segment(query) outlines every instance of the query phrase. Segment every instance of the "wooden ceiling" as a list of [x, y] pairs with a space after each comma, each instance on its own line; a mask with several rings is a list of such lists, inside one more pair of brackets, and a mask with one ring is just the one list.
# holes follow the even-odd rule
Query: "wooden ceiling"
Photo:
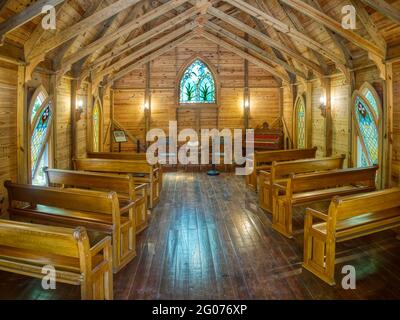
[[[89, 77], [96, 86], [101, 83], [108, 86], [131, 71], [195, 37], [203, 37], [238, 55], [272, 74], [276, 78], [286, 83], [327, 75], [333, 72], [343, 72], [347, 77], [351, 70], [367, 64], [374, 63], [381, 68], [387, 60], [400, 57], [400, 0], [224, 0], [154, 0], [0, 0], [0, 36], [3, 41], [0, 50], [0, 58], [27, 65], [28, 77], [38, 65], [44, 65], [61, 76], [68, 74], [81, 80]], [[43, 30], [41, 8], [46, 4], [56, 5], [57, 30]], [[341, 27], [342, 7], [351, 4], [357, 9], [357, 30], [347, 30]]]

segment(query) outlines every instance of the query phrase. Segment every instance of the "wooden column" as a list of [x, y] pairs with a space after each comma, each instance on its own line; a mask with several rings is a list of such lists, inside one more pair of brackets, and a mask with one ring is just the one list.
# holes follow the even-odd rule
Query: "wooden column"
[[27, 89], [25, 83], [25, 74], [26, 68], [23, 66], [18, 66], [18, 75], [17, 98], [17, 175], [18, 183], [26, 184], [29, 180], [28, 163], [28, 155], [29, 153], [27, 141], [28, 134], [27, 131], [28, 126], [27, 113]]
[[348, 156], [347, 154], [348, 167], [350, 168], [354, 167], [355, 160], [353, 158], [354, 153], [353, 150], [354, 146], [353, 145], [353, 134], [354, 136], [353, 127], [354, 127], [353, 122], [353, 113], [352, 111], [354, 106], [353, 105], [353, 94], [356, 88], [355, 87], [355, 74], [352, 70], [350, 73], [350, 80], [348, 92]]
[[77, 142], [76, 138], [77, 134], [76, 130], [77, 130], [76, 124], [77, 120], [76, 117], [77, 103], [77, 99], [78, 81], [76, 80], [71, 80], [71, 128], [70, 134], [71, 144], [71, 148], [70, 152], [71, 158], [70, 168], [73, 169], [73, 166], [72, 159], [76, 158], [77, 149]]
[[92, 122], [93, 100], [93, 85], [91, 81], [88, 86], [87, 93], [87, 100], [86, 125], [87, 123], [86, 130], [86, 148], [87, 152], [89, 152], [93, 150], [92, 136]]
[[[148, 62], [145, 67], [146, 71], [146, 76], [145, 93], [145, 97], [144, 101], [146, 107], [147, 105], [147, 110], [144, 110], [145, 114], [145, 134], [144, 141], [146, 141], [146, 136], [148, 132], [151, 128], [151, 109], [152, 111], [151, 104], [151, 62]], [[147, 145], [147, 142], [144, 143]]]
[[51, 144], [52, 148], [51, 157], [54, 168], [58, 168], [58, 153], [57, 155], [58, 147], [58, 118], [57, 120], [58, 115], [57, 104], [58, 106], [57, 84], [58, 83], [57, 79], [57, 75], [51, 75], [50, 78], [50, 96], [52, 96], [53, 106], [53, 111], [52, 132], [52, 139]]
[[115, 115], [115, 111], [114, 106], [115, 108], [115, 102], [114, 89], [111, 88], [110, 91], [110, 119], [111, 123], [110, 130], [110, 152], [113, 152], [114, 150], [114, 138], [113, 133], [115, 129], [114, 125]]
[[250, 99], [249, 78], [249, 64], [247, 60], [244, 60], [244, 90], [243, 97], [244, 117], [244, 128], [247, 129], [249, 128], [250, 108]]
[[394, 127], [393, 122], [394, 112], [393, 114], [394, 98], [393, 75], [393, 64], [389, 62], [386, 66], [386, 79], [384, 82], [384, 143], [383, 147], [382, 168], [382, 176], [383, 186], [387, 188], [392, 186], [392, 170], [393, 148], [393, 133]]
[[327, 157], [331, 156], [333, 152], [332, 143], [333, 145], [333, 135], [332, 120], [331, 99], [331, 82], [330, 78], [324, 78], [323, 83], [323, 90], [325, 94], [326, 100], [326, 106], [325, 127], [325, 136], [326, 140], [325, 145], [325, 153]]
[[306, 83], [306, 145], [308, 148], [312, 148], [312, 128], [313, 130], [312, 121], [312, 84], [309, 80]]

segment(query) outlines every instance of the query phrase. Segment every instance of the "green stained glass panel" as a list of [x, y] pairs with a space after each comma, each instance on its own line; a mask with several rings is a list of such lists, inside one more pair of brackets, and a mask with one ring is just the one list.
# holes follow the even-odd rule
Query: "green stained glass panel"
[[215, 94], [215, 82], [212, 74], [206, 65], [200, 60], [196, 60], [191, 64], [185, 72], [182, 78], [180, 85], [180, 103], [216, 103]]

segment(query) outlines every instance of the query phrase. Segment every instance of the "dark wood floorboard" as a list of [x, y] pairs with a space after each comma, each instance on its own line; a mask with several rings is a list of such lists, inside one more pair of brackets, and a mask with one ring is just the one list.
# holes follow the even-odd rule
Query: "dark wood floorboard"
[[[227, 173], [217, 177], [209, 177], [204, 173], [177, 172], [166, 174], [161, 202], [153, 212], [150, 227], [137, 238], [137, 258], [114, 277], [114, 299], [396, 299], [400, 298], [400, 242], [396, 240], [393, 231], [389, 231], [340, 244], [337, 253], [336, 277], [338, 285], [332, 288], [301, 268], [303, 245], [304, 208], [297, 208], [294, 217], [295, 238], [291, 241], [271, 230], [271, 216], [258, 208], [256, 195], [245, 188], [244, 179]], [[41, 281], [0, 271], [0, 299], [79, 299], [79, 288], [58, 283], [56, 291], [44, 291], [41, 287]], [[357, 271], [357, 290], [342, 290], [341, 285], [341, 270], [344, 265], [354, 265]], [[326, 203], [316, 207], [327, 207]]]

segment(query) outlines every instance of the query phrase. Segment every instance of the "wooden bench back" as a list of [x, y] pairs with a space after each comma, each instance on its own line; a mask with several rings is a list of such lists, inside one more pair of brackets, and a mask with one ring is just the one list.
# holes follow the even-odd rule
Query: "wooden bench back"
[[373, 187], [375, 186], [375, 180], [378, 167], [374, 166], [375, 167], [359, 168], [355, 168], [316, 173], [292, 175], [290, 180], [292, 193], [304, 192], [349, 185], [356, 185], [358, 184]]
[[344, 197], [338, 197], [333, 200], [330, 207], [329, 214], [334, 216], [337, 220], [344, 220], [363, 214], [377, 212], [395, 208], [399, 208], [399, 215], [400, 213], [400, 188], [394, 188], [385, 190], [352, 196]]
[[277, 162], [284, 161], [289, 161], [303, 159], [311, 159], [316, 157], [317, 148], [310, 149], [303, 149], [283, 150], [275, 151], [259, 152], [255, 152], [254, 158], [255, 166], [266, 163], [271, 163], [275, 161]]
[[146, 160], [128, 160], [106, 159], [75, 159], [74, 162], [75, 169], [81, 171], [101, 172], [106, 173], [119, 173], [146, 174], [151, 175], [153, 172], [153, 166], [149, 165]]
[[78, 188], [90, 188], [100, 190], [114, 191], [120, 194], [126, 194], [134, 197], [135, 182], [132, 176], [126, 175], [109, 174], [89, 172], [78, 171], [62, 170], [45, 168], [44, 171], [46, 175], [48, 186], [52, 186], [59, 185]]
[[140, 160], [144, 161], [148, 159], [146, 153], [130, 153], [124, 152], [120, 153], [112, 152], [88, 152], [87, 154], [87, 158], [92, 159], [104, 159], [125, 160]]
[[285, 162], [274, 162], [271, 168], [271, 176], [272, 180], [280, 179], [285, 178], [292, 174], [304, 173], [322, 171], [326, 171], [338, 169], [342, 169], [346, 155], [341, 155], [341, 156], [329, 157], [330, 158], [312, 159], [300, 160]]
[[15, 184], [7, 180], [4, 184], [8, 192], [10, 207], [13, 207], [13, 201], [25, 202], [34, 205], [41, 205], [60, 208], [70, 210], [82, 211], [106, 214], [114, 214], [119, 211], [119, 202], [116, 192], [102, 192], [86, 190], [70, 190], [55, 188], [33, 186], [29, 185]]
[[81, 257], [80, 250], [85, 248], [90, 249], [89, 242], [86, 232], [84, 228], [71, 229], [33, 224], [24, 223], [5, 220], [0, 220], [0, 246], [2, 246], [26, 250], [40, 254], [51, 254], [68, 257], [77, 258]]

